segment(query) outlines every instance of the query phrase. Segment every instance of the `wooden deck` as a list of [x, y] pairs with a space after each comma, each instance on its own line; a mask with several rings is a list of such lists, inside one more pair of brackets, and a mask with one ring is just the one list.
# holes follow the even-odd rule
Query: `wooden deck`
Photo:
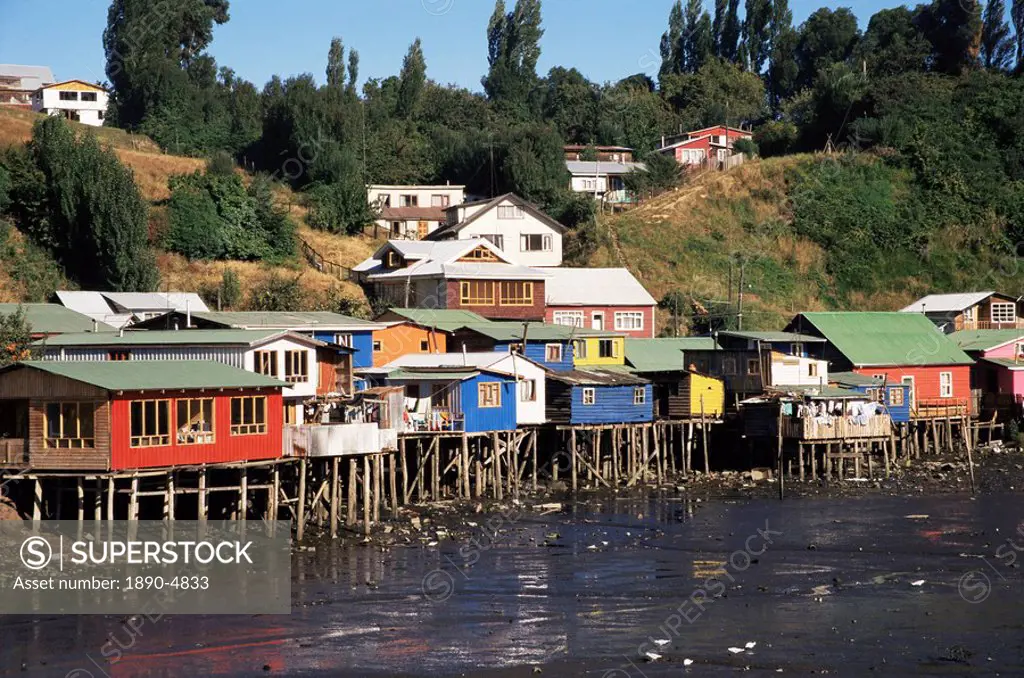
[[866, 425], [855, 424], [849, 417], [832, 417], [831, 425], [808, 418], [782, 418], [782, 436], [786, 439], [796, 439], [804, 441], [834, 441], [877, 438], [888, 438], [892, 432], [892, 423], [888, 415], [876, 415], [869, 419]]
[[968, 416], [970, 410], [968, 400], [963, 398], [943, 398], [939, 399], [918, 400], [911, 409], [910, 413], [911, 419], [958, 419]]

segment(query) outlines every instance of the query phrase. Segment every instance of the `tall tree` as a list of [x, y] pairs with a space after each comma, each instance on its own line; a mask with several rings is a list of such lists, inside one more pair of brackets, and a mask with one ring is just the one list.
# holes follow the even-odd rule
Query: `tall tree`
[[725, 60], [734, 62], [738, 61], [738, 45], [742, 30], [742, 24], [739, 18], [739, 0], [728, 0], [728, 7], [724, 24], [722, 29], [719, 46], [719, 56]]
[[348, 66], [348, 73], [349, 79], [347, 87], [349, 92], [354, 94], [358, 83], [360, 57], [358, 51], [354, 49], [349, 49]]
[[1011, 8], [1011, 15], [1015, 30], [1016, 54], [1016, 67], [1018, 71], [1024, 70], [1024, 0], [1013, 0]]
[[412, 117], [419, 103], [426, 81], [426, 65], [420, 38], [416, 38], [410, 47], [404, 59], [400, 75], [400, 82], [396, 112], [400, 117], [407, 118]]
[[713, 24], [709, 14], [703, 10], [702, 0], [687, 0], [684, 16], [685, 20], [685, 26], [681, 52], [682, 62], [681, 71], [688, 73], [696, 73], [714, 52]]
[[932, 68], [939, 72], [953, 75], [957, 75], [976, 66], [978, 62], [982, 30], [982, 14], [979, 0], [932, 0], [930, 5], [919, 6], [919, 10], [915, 18], [916, 22], [932, 46]]
[[529, 116], [529, 96], [537, 82], [536, 66], [540, 56], [540, 40], [543, 35], [541, 11], [541, 0], [518, 0], [511, 12], [506, 13], [503, 0], [497, 0], [488, 28], [488, 53], [489, 71], [483, 80], [484, 90], [502, 113], [522, 119]]
[[743, 40], [749, 62], [748, 66], [751, 71], [758, 74], [762, 73], [771, 51], [771, 37], [770, 30], [773, 14], [773, 8], [771, 0], [746, 0], [746, 14], [743, 26]]
[[866, 63], [870, 73], [883, 76], [897, 75], [906, 72], [918, 72], [926, 69], [931, 49], [930, 43], [916, 24], [913, 12], [905, 6], [891, 9], [881, 10], [871, 17], [863, 38], [855, 49], [855, 56], [858, 63]]
[[684, 43], [685, 30], [686, 24], [681, 0], [677, 0], [670, 9], [668, 30], [661, 37], [660, 50], [662, 61], [659, 76], [663, 81], [667, 76], [681, 73], [684, 59], [681, 48]]
[[726, 25], [729, 0], [715, 0], [714, 15], [712, 25], [712, 29], [714, 45], [714, 55], [723, 59], [722, 49], [723, 45], [723, 33]]
[[346, 80], [346, 72], [345, 49], [341, 38], [335, 37], [330, 44], [326, 74], [326, 82], [328, 87], [338, 89], [344, 87]]
[[856, 17], [849, 8], [841, 7], [834, 11], [828, 8], [821, 8], [812, 13], [800, 28], [799, 41], [796, 55], [800, 70], [798, 85], [802, 87], [810, 87], [819, 72], [836, 63], [845, 61], [850, 58], [860, 39], [860, 34]]
[[770, 49], [768, 79], [770, 96], [773, 107], [777, 108], [782, 100], [793, 93], [799, 70], [795, 59], [798, 37], [792, 25], [792, 12], [789, 7], [788, 0], [774, 0], [772, 4], [772, 14], [770, 28]]
[[984, 10], [980, 52], [982, 65], [989, 70], [1008, 70], [1013, 64], [1015, 45], [1006, 17], [1007, 10], [1005, 0], [989, 0]]

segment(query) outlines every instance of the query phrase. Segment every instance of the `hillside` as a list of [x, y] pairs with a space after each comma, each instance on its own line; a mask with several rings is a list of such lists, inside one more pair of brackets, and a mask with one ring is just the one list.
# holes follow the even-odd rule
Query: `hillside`
[[[1001, 235], [992, 224], [970, 224], [930, 231], [910, 248], [887, 247], [870, 216], [839, 237], [852, 245], [833, 244], [826, 236], [846, 212], [875, 214], [859, 206], [860, 192], [836, 201], [820, 224], [794, 226], [795, 205], [820, 202], [838, 184], [857, 184], [855, 177], [848, 178], [835, 159], [807, 154], [751, 162], [725, 173], [709, 172], [676, 190], [657, 197], [629, 212], [601, 219], [598, 231], [599, 246], [588, 262], [594, 266], [627, 266], [657, 299], [676, 291], [683, 301], [680, 314], [690, 316], [690, 302], [728, 302], [731, 261], [734, 303], [739, 282], [738, 258], [745, 258], [744, 328], [749, 329], [776, 329], [800, 310], [896, 310], [927, 292], [960, 289], [1019, 289], [1024, 281], [1017, 257], [1000, 253]], [[857, 157], [853, 165], [883, 172], [884, 187], [892, 204], [915, 189], [911, 176], [886, 168], [881, 160], [867, 155]], [[663, 328], [669, 323], [669, 312], [660, 313]]]
[[[256, 262], [222, 261], [189, 261], [175, 253], [157, 252], [157, 259], [160, 272], [160, 289], [215, 291], [226, 267], [238, 274], [243, 292], [254, 289], [272, 278], [287, 280], [298, 279], [308, 305], [327, 308], [334, 306], [338, 299], [345, 297], [365, 303], [362, 291], [357, 285], [320, 272], [310, 267], [299, 252], [292, 261], [282, 266], [271, 266]], [[151, 221], [157, 224], [163, 217], [164, 208], [159, 203], [169, 198], [168, 181], [172, 175], [190, 173], [205, 168], [205, 160], [164, 154], [149, 138], [110, 128], [89, 128], [72, 122], [76, 129], [96, 134], [102, 143], [112, 148], [124, 164], [132, 169], [143, 197], [151, 203]], [[343, 266], [352, 266], [366, 258], [376, 247], [369, 239], [341, 237], [313, 230], [305, 223], [306, 212], [290, 189], [280, 188], [279, 203], [289, 210], [299, 227], [298, 235], [326, 258]], [[37, 255], [31, 270], [12, 277], [10, 270], [0, 270], [0, 301], [41, 301], [39, 289], [45, 285], [34, 280], [41, 277], [51, 281], [61, 279], [51, 262], [41, 261]], [[0, 107], [0, 148], [24, 143], [30, 139], [34, 122], [42, 117], [36, 113]], [[15, 231], [0, 237], [0, 251], [12, 258], [23, 259], [28, 252], [25, 238]]]

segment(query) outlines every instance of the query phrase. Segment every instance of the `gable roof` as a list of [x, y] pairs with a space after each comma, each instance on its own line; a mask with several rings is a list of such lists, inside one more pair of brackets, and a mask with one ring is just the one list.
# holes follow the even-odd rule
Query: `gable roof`
[[94, 83], [78, 79], [73, 79], [60, 82], [46, 84], [39, 87], [38, 90], [49, 89], [65, 85], [76, 83], [84, 85], [90, 89], [97, 91], [107, 92], [107, 90], [103, 87]]
[[548, 274], [546, 285], [546, 300], [548, 305], [557, 306], [585, 306], [590, 305], [613, 306], [654, 306], [657, 302], [626, 268], [552, 268], [546, 270]]
[[422, 220], [442, 222], [446, 220], [446, 215], [445, 208], [429, 206], [419, 207], [394, 207], [386, 206], [381, 208], [379, 219], [386, 220], [411, 220], [415, 219]]
[[854, 366], [915, 366], [972, 364], [973, 360], [943, 333], [924, 315], [899, 312], [809, 312], [798, 315], [787, 328], [807, 329], [807, 323], [819, 332]]
[[1014, 329], [994, 329], [990, 330], [961, 330], [948, 335], [950, 339], [965, 351], [988, 351], [1016, 341], [1024, 341], [1024, 330]]
[[397, 319], [403, 319], [423, 327], [435, 328], [441, 331], [450, 332], [467, 325], [476, 325], [490, 323], [487, 319], [474, 312], [456, 309], [389, 308], [386, 312], [377, 317], [378, 322]]
[[391, 368], [382, 368], [388, 380], [415, 381], [463, 381], [477, 376], [481, 374], [490, 374], [502, 377], [512, 377], [512, 374], [501, 371], [471, 366], [465, 367], [454, 365], [432, 367], [426, 366], [414, 366]]
[[[535, 322], [525, 323], [527, 327], [526, 337], [527, 341], [565, 341], [586, 337], [619, 337], [623, 335], [612, 331], [604, 331], [565, 325]], [[521, 341], [523, 337], [524, 323], [509, 321], [487, 322], [479, 324], [468, 324], [458, 329], [474, 332], [498, 341]]]
[[568, 171], [575, 176], [623, 175], [636, 171], [641, 171], [646, 169], [646, 165], [641, 162], [588, 161], [581, 161], [567, 160], [566, 164]]
[[86, 333], [64, 334], [37, 342], [37, 344], [55, 348], [83, 346], [110, 347], [127, 346], [243, 346], [247, 347], [259, 345], [278, 339], [288, 339], [311, 346], [325, 346], [324, 342], [285, 330], [261, 330], [216, 329], [212, 330], [141, 330], [127, 331], [121, 334], [111, 332], [105, 333]]
[[128, 324], [137, 313], [150, 313], [176, 310], [181, 311], [204, 312], [209, 308], [198, 294], [189, 292], [166, 292], [138, 293], [60, 290], [55, 293], [58, 301], [66, 307], [88, 316], [101, 322], [108, 322], [116, 327], [122, 327]]
[[0, 314], [9, 315], [17, 311], [19, 307], [23, 309], [26, 321], [30, 324], [32, 334], [62, 334], [66, 333], [96, 331], [113, 333], [115, 328], [103, 322], [95, 321], [95, 328], [93, 318], [58, 304], [43, 303], [13, 304], [0, 304]]
[[532, 366], [536, 369], [546, 371], [544, 367], [522, 355], [506, 352], [464, 352], [437, 354], [407, 354], [399, 357], [386, 365], [384, 369], [393, 368], [434, 368], [438, 369], [455, 368], [474, 368], [482, 371], [512, 376], [513, 372], [507, 368], [499, 369], [494, 366], [507, 361], [511, 361], [514, 369], [522, 365]]
[[[193, 320], [197, 320], [226, 329], [271, 330], [302, 332], [321, 330], [326, 331], [353, 331], [374, 329], [379, 326], [373, 322], [336, 313], [323, 311], [305, 312], [247, 311], [241, 312], [209, 311], [191, 313]], [[177, 311], [138, 324], [139, 327], [156, 327], [168, 324], [172, 317], [183, 317], [184, 313]], [[193, 332], [199, 330], [189, 329]]]
[[632, 385], [637, 386], [649, 384], [650, 381], [634, 374], [628, 370], [621, 369], [617, 370], [609, 369], [584, 369], [578, 368], [569, 371], [549, 372], [546, 378], [575, 386], [627, 386]]
[[485, 214], [496, 208], [500, 204], [506, 201], [518, 206], [532, 216], [561, 234], [566, 232], [567, 228], [545, 213], [539, 207], [512, 193], [507, 193], [486, 201], [481, 201], [448, 207], [449, 210], [455, 210], [468, 206], [485, 205], [461, 222], [442, 226], [426, 237], [430, 240], [440, 240], [452, 236], [473, 223]]
[[20, 78], [20, 89], [24, 91], [34, 91], [45, 85], [51, 84], [55, 82], [54, 76], [50, 67], [44, 66], [18, 65], [12, 64], [0, 64], [0, 78], [5, 77]]
[[935, 313], [957, 311], [963, 311], [998, 293], [989, 289], [989, 291], [927, 295], [903, 308], [900, 312], [915, 313]]
[[1013, 371], [1017, 371], [1024, 370], [1024, 363], [1005, 358], [986, 357], [979, 359], [981, 361], [1003, 367]]
[[228, 388], [272, 388], [291, 387], [287, 383], [262, 375], [211, 361], [147, 361], [143, 370], [138, 363], [130, 361], [25, 361], [0, 369], [0, 374], [14, 369], [34, 369], [88, 384], [110, 391], [134, 391], [171, 389]]
[[[503, 252], [484, 239], [421, 241], [390, 240], [373, 255], [352, 270], [365, 275], [371, 280], [422, 278], [528, 279], [543, 279], [548, 276], [544, 271], [510, 263]], [[387, 271], [383, 265], [383, 256], [391, 248], [412, 263], [404, 268]], [[500, 262], [485, 262], [481, 261], [463, 262], [458, 260], [481, 246], [495, 255]]]
[[742, 338], [740, 339], [757, 340], [772, 343], [825, 343], [825, 339], [817, 336], [799, 333], [789, 332], [753, 331], [740, 331], [724, 330], [719, 332], [719, 336]]
[[654, 372], [681, 371], [687, 368], [685, 353], [688, 350], [713, 350], [717, 348], [715, 338], [710, 337], [689, 337], [646, 339], [638, 339], [627, 337], [625, 343], [625, 359], [637, 372]]

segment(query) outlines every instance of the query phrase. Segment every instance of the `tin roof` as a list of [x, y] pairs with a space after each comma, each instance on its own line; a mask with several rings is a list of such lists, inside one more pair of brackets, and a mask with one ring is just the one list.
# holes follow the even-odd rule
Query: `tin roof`
[[717, 346], [714, 337], [681, 337], [676, 338], [642, 339], [627, 338], [625, 342], [625, 354], [626, 360], [637, 372], [660, 372], [682, 370], [686, 369], [685, 356], [685, 350], [714, 350]]
[[1024, 370], [1024, 363], [1015, 361], [1007, 358], [996, 358], [982, 358], [979, 360], [1016, 371], [1019, 370]]
[[[14, 313], [19, 307], [23, 308], [26, 319], [30, 326], [33, 333], [40, 334], [61, 334], [73, 332], [87, 332], [93, 330], [93, 318], [58, 304], [43, 303], [15, 304], [0, 304], [0, 314], [8, 315]], [[101, 332], [113, 332], [115, 328], [99, 321], [96, 328]]]
[[734, 337], [773, 343], [783, 343], [787, 342], [798, 343], [825, 343], [825, 339], [817, 336], [799, 333], [772, 331], [734, 331], [730, 330], [718, 332], [722, 336]]
[[657, 302], [634, 276], [626, 268], [551, 268], [546, 270], [548, 277], [545, 286], [546, 302], [553, 306], [654, 306]]
[[650, 383], [649, 381], [640, 377], [625, 369], [584, 369], [578, 368], [570, 371], [550, 372], [546, 378], [573, 385], [596, 386], [643, 385]]
[[[526, 323], [526, 341], [568, 341], [575, 338], [592, 337], [615, 337], [623, 335], [612, 331], [603, 331], [557, 324], [534, 322]], [[524, 323], [509, 321], [477, 323], [466, 325], [459, 329], [475, 332], [488, 337], [497, 341], [522, 341], [524, 332]]]
[[3, 368], [0, 373], [16, 369], [34, 369], [88, 384], [110, 391], [133, 391], [170, 389], [231, 388], [271, 388], [290, 387], [287, 383], [258, 374], [212, 361], [147, 361], [143, 364], [131, 361], [26, 361]]
[[309, 330], [322, 329], [326, 330], [337, 329], [374, 329], [377, 324], [370, 321], [325, 311], [297, 312], [288, 311], [282, 312], [268, 311], [214, 312], [192, 312], [193, 317], [235, 328], [254, 329], [264, 328], [271, 329]]
[[855, 366], [917, 366], [970, 364], [974, 361], [931, 322], [928, 318], [921, 314], [897, 312], [807, 312], [799, 315], [790, 323], [790, 327], [804, 328], [808, 325], [816, 329]]
[[997, 293], [989, 289], [989, 291], [927, 295], [900, 310], [903, 312], [932, 313], [962, 311], [975, 305]]
[[387, 312], [378, 317], [378, 321], [389, 316], [403, 318], [422, 326], [434, 328], [444, 331], [453, 331], [469, 324], [477, 325], [489, 323], [487, 319], [474, 312], [464, 310], [401, 308], [389, 308]]
[[965, 330], [954, 332], [947, 336], [964, 351], [987, 351], [1018, 340], [1024, 340], [1024, 330], [1016, 329], [993, 329], [991, 330]]
[[251, 346], [278, 338], [289, 338], [306, 344], [323, 345], [320, 341], [284, 330], [261, 330], [216, 329], [212, 330], [146, 330], [126, 331], [122, 334], [114, 333], [85, 333], [65, 334], [37, 342], [48, 347], [97, 346], [154, 346], [187, 345], [201, 346], [218, 345]]

